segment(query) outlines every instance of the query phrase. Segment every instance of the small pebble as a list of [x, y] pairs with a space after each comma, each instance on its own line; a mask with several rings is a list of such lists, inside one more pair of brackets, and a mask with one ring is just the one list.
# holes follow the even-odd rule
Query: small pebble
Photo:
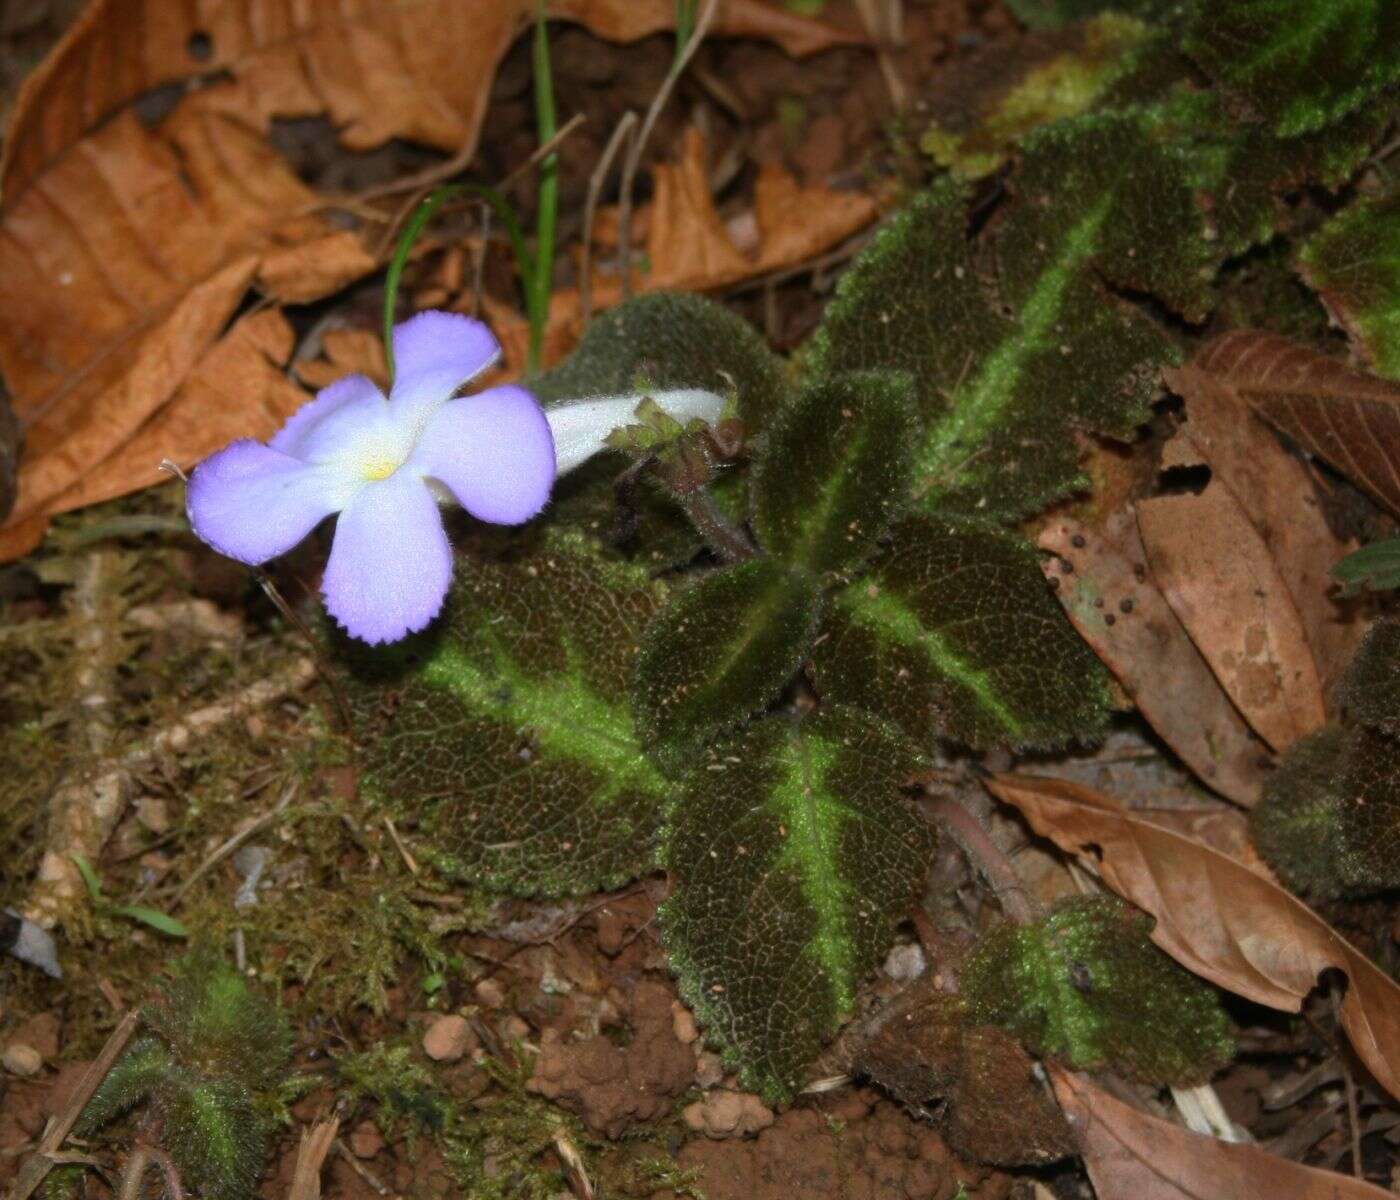
[[697, 1057], [696, 1070], [694, 1075], [696, 1086], [702, 1089], [713, 1088], [721, 1082], [724, 1076], [722, 1061], [718, 1055], [708, 1052], [702, 1052]]
[[919, 977], [925, 972], [927, 964], [922, 947], [916, 943], [908, 943], [895, 946], [889, 953], [883, 968], [885, 975], [898, 982], [907, 982]]
[[372, 1159], [384, 1148], [385, 1142], [378, 1129], [372, 1121], [367, 1120], [360, 1123], [349, 1135], [348, 1144], [353, 1154], [360, 1159]]
[[476, 985], [475, 994], [479, 1003], [488, 1008], [500, 1008], [504, 1002], [504, 990], [499, 983], [491, 979], [484, 979]]
[[24, 1077], [32, 1077], [40, 1071], [43, 1065], [42, 1055], [33, 1047], [23, 1043], [14, 1042], [7, 1046], [0, 1061], [6, 1071], [14, 1075]]
[[476, 1039], [467, 1021], [459, 1015], [448, 1015], [440, 1018], [426, 1030], [422, 1042], [425, 1053], [436, 1062], [457, 1062], [472, 1048]]
[[683, 1044], [688, 1045], [694, 1042], [699, 1036], [698, 1029], [694, 1017], [684, 1005], [677, 1001], [672, 1003], [672, 1016], [674, 1033], [676, 1040]]

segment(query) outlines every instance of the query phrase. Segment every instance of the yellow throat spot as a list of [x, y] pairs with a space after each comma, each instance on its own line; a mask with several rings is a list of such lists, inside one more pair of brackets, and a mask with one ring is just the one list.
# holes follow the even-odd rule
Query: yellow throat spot
[[364, 477], [370, 481], [382, 480], [392, 475], [398, 468], [400, 464], [389, 459], [379, 459], [366, 464], [364, 471]]

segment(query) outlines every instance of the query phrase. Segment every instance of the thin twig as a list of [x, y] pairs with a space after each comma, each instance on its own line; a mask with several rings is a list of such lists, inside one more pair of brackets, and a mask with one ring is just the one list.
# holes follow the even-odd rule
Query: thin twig
[[299, 783], [294, 779], [289, 782], [275, 806], [244, 829], [228, 838], [205, 859], [178, 888], [171, 900], [171, 907], [178, 905], [197, 882], [215, 866], [235, 851], [247, 840], [276, 821], [286, 809], [299, 789]]
[[[377, 198], [409, 190], [411, 194], [390, 219], [374, 253], [376, 261], [382, 261], [396, 241], [398, 229], [406, 218], [435, 186], [465, 169], [470, 161], [470, 156], [462, 163], [459, 155], [435, 168], [372, 189], [359, 197]], [[578, 113], [533, 152], [530, 156], [495, 185], [495, 190], [503, 193], [553, 152], [587, 120], [585, 114]]]
[[370, 1187], [378, 1194], [382, 1196], [389, 1194], [389, 1188], [358, 1160], [340, 1138], [336, 1138], [334, 1145], [337, 1152], [352, 1170]]
[[331, 1117], [317, 1122], [302, 1132], [295, 1164], [292, 1183], [288, 1193], [288, 1200], [319, 1200], [321, 1193], [321, 1173], [325, 1160], [337, 1138], [340, 1121], [338, 1117]]
[[[1355, 1081], [1346, 1058], [1346, 1049], [1338, 1043], [1336, 1051], [1342, 1070], [1352, 1154], [1352, 1174], [1359, 1179], [1364, 1179], [1361, 1151], [1361, 1130]], [[1329, 989], [1331, 1005], [1337, 1028], [1342, 1028], [1342, 1019], [1339, 988], [1334, 980]]]
[[132, 1010], [125, 1015], [113, 1031], [97, 1058], [90, 1064], [59, 1115], [51, 1119], [34, 1154], [24, 1162], [6, 1200], [27, 1200], [42, 1183], [55, 1162], [51, 1156], [57, 1153], [75, 1125], [80, 1114], [131, 1038], [139, 1021], [139, 1010]]
[[677, 83], [702, 43], [715, 16], [719, 0], [708, 0], [684, 49], [677, 57], [648, 109], [637, 136], [632, 142], [624, 162], [619, 203], [619, 253], [623, 299], [630, 297], [631, 220], [634, 184], [641, 158], [656, 123]]
[[591, 175], [584, 209], [579, 284], [579, 310], [581, 323], [586, 326], [591, 316], [592, 288], [592, 238], [598, 203], [614, 160], [629, 136], [633, 136], [638, 122], [637, 114], [629, 109], [619, 121]]

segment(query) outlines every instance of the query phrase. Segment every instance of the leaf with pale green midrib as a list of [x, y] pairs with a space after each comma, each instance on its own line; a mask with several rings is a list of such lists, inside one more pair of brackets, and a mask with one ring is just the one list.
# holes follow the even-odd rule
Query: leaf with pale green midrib
[[204, 1079], [178, 1071], [166, 1078], [157, 1093], [157, 1106], [162, 1119], [162, 1139], [186, 1183], [211, 1200], [249, 1200], [266, 1161], [266, 1123], [254, 1107], [251, 1095], [233, 1081]]
[[1103, 285], [1152, 292], [1194, 317], [1206, 311], [1208, 293], [1201, 271], [1212, 255], [1195, 197], [1176, 159], [1153, 145], [1136, 117], [1097, 115], [1059, 122], [1027, 139], [1011, 205], [981, 236], [968, 240], [965, 192], [947, 183], [937, 185], [896, 217], [846, 275], [813, 343], [814, 372], [878, 368], [904, 370], [915, 376], [925, 429], [916, 453], [916, 493], [925, 510], [963, 512], [1006, 522], [1017, 519], [1085, 486], [1074, 438], [1077, 429], [1130, 439], [1149, 413], [1158, 369], [1180, 358], [1170, 339], [1133, 306], [1109, 293]]
[[1107, 1065], [1148, 1083], [1182, 1085], [1202, 1082], [1232, 1057], [1235, 1049], [1230, 1024], [1215, 993], [1150, 942], [1151, 921], [1113, 896], [1084, 896], [1062, 901], [1044, 918], [1026, 926], [1005, 925], [984, 937], [962, 971], [962, 990], [976, 1019], [1005, 1026], [1022, 1037], [1039, 1053], [1059, 1057], [1078, 1069]]
[[810, 577], [770, 558], [759, 558], [708, 573], [677, 593], [646, 631], [637, 658], [632, 692], [634, 713], [643, 738], [671, 764], [679, 763], [685, 753], [769, 707], [808, 656], [822, 608], [820, 590]]
[[862, 372], [816, 381], [776, 415], [756, 454], [751, 477], [755, 529], [765, 549], [787, 563], [821, 574], [857, 567], [874, 549], [876, 539], [887, 531], [893, 516], [906, 502], [911, 482], [911, 449], [919, 428], [912, 400], [913, 382], [904, 376], [875, 372]]
[[589, 326], [577, 348], [563, 363], [526, 383], [543, 404], [590, 396], [636, 393], [639, 389], [703, 388], [721, 395], [736, 392], [740, 417], [751, 432], [759, 429], [782, 402], [788, 391], [784, 366], [751, 325], [735, 313], [702, 296], [659, 292], [639, 296], [600, 315]]
[[890, 725], [860, 714], [832, 707], [800, 721], [771, 717], [714, 746], [688, 776], [664, 834], [663, 859], [675, 886], [661, 913], [662, 934], [683, 995], [746, 1084], [773, 1100], [788, 1096], [800, 1084], [803, 1070], [854, 1005], [857, 986], [878, 964], [929, 863], [934, 841], [927, 828], [903, 804], [898, 791], [923, 763], [918, 753]]
[[461, 561], [444, 627], [389, 654], [357, 651], [356, 709], [367, 748], [366, 787], [423, 835], [425, 855], [454, 877], [516, 894], [559, 895], [621, 885], [652, 866], [658, 821], [670, 787], [644, 755], [634, 728], [627, 690], [635, 650], [643, 630], [664, 600], [664, 588], [640, 569], [609, 562], [579, 536], [553, 538], [539, 553], [508, 565]]
[[1306, 281], [1318, 292], [1335, 318], [1342, 324], [1378, 373], [1400, 379], [1400, 190], [1392, 190], [1381, 196], [1359, 198], [1332, 218], [1308, 240], [1299, 256], [1299, 267]]
[[1046, 585], [1033, 550], [1020, 538], [975, 524], [915, 518], [896, 526], [889, 549], [868, 572], [833, 599], [825, 633], [812, 656], [817, 685], [825, 696], [894, 718], [923, 746], [936, 737], [947, 737], [980, 748], [998, 745], [1045, 748], [1097, 737], [1105, 727], [1109, 702], [1107, 673], [1068, 623]]
[[1259, 114], [1277, 133], [1287, 136], [1318, 130], [1366, 104], [1384, 88], [1400, 80], [1400, 9], [1390, 0], [1194, 0], [1184, 43], [1185, 50], [1213, 77]]

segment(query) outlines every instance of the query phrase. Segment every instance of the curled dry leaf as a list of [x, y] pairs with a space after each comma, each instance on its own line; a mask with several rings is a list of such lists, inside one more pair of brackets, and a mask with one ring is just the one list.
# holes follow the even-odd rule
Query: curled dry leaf
[[1229, 384], [1254, 410], [1306, 450], [1325, 460], [1393, 513], [1400, 516], [1400, 384], [1347, 366], [1276, 334], [1238, 329], [1212, 340], [1192, 364]]
[[1164, 495], [1140, 501], [1135, 510], [1154, 581], [1226, 692], [1258, 734], [1278, 752], [1326, 722], [1321, 685], [1298, 611], [1265, 543], [1229, 490], [1213, 480], [1202, 492]]
[[1381, 1200], [1394, 1195], [1365, 1181], [1313, 1168], [1275, 1156], [1253, 1145], [1229, 1143], [1198, 1134], [1135, 1109], [1093, 1084], [1086, 1075], [1049, 1067], [1055, 1093], [1078, 1138], [1080, 1151], [1097, 1193], [1102, 1197], [1132, 1197], [1136, 1200], [1255, 1200], [1262, 1196], [1286, 1197], [1290, 1200]]
[[1184, 966], [1221, 987], [1269, 1007], [1296, 1013], [1324, 970], [1339, 969], [1350, 981], [1341, 1009], [1342, 1023], [1357, 1053], [1379, 1083], [1393, 1095], [1400, 1096], [1400, 986], [1294, 896], [1235, 859], [1125, 809], [1109, 798], [1066, 781], [1004, 774], [987, 783], [994, 795], [1019, 810], [1037, 833], [1094, 867], [1109, 887], [1156, 918], [1151, 939]]
[[1126, 509], [1110, 517], [1098, 531], [1063, 517], [1048, 521], [1038, 538], [1039, 546], [1055, 555], [1042, 565], [1073, 625], [1118, 679], [1144, 718], [1201, 780], [1220, 795], [1249, 807], [1259, 799], [1268, 758], [1266, 747], [1254, 737], [1147, 572], [1146, 558], [1132, 512]]

